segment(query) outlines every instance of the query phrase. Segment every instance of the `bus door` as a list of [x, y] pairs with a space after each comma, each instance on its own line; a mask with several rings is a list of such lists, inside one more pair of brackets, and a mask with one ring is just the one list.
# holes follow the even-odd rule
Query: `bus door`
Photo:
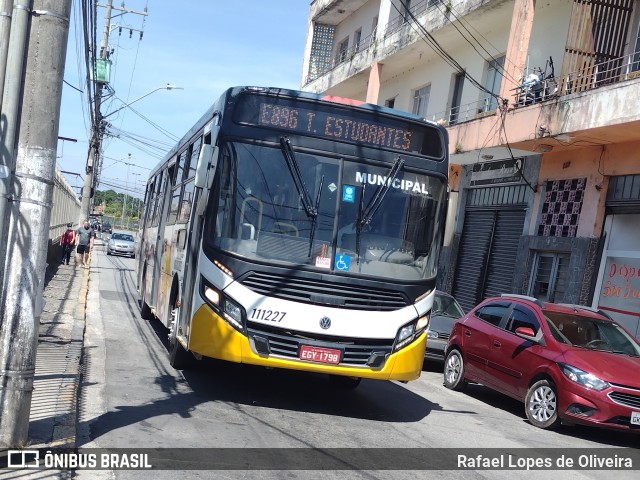
[[151, 298], [155, 300], [156, 316], [165, 323], [168, 321], [161, 309], [165, 306], [163, 304], [164, 292], [160, 291], [160, 287], [162, 280], [162, 261], [164, 253], [166, 249], [165, 229], [171, 201], [172, 189], [175, 170], [175, 163], [168, 168], [168, 173], [163, 180], [161, 195], [162, 194], [160, 216], [155, 243], [153, 263], [153, 272], [151, 292]]
[[143, 286], [144, 278], [144, 264], [148, 261], [147, 254], [150, 240], [148, 237], [154, 205], [154, 197], [156, 185], [154, 180], [147, 185], [144, 202], [144, 210], [139, 228], [138, 243], [139, 252], [137, 252], [135, 266], [136, 270], [137, 286], [144, 300], [146, 293], [140, 290]]

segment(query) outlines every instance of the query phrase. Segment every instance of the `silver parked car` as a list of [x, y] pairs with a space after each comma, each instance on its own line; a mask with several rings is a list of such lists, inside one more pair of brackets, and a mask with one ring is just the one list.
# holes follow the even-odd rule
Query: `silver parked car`
[[436, 291], [432, 310], [427, 330], [427, 343], [425, 353], [425, 358], [444, 361], [444, 353], [453, 326], [456, 320], [464, 316], [464, 312], [454, 297], [444, 292]]
[[129, 233], [113, 232], [109, 240], [107, 246], [107, 255], [115, 254], [126, 255], [135, 258], [135, 240], [133, 235]]

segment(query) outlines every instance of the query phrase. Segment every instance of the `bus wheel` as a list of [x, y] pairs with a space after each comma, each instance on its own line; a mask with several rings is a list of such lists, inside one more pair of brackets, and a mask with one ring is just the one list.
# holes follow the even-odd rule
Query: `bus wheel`
[[177, 321], [179, 313], [179, 308], [174, 308], [172, 311], [172, 317], [169, 334], [169, 362], [172, 367], [178, 370], [188, 369], [194, 366], [196, 360], [194, 356], [184, 348], [177, 338]]
[[145, 298], [141, 298], [140, 302], [141, 308], [141, 318], [144, 320], [153, 320], [154, 318], [153, 314], [150, 308], [144, 299]]
[[145, 282], [146, 274], [146, 263], [143, 270], [142, 281], [142, 286], [140, 290], [141, 297], [140, 302], [141, 318], [144, 320], [154, 320], [154, 316], [149, 306], [146, 301], [145, 295], [146, 289], [146, 280]]
[[335, 375], [329, 375], [329, 380], [332, 385], [337, 388], [345, 390], [351, 390], [357, 388], [360, 383], [362, 379], [358, 377], [354, 377]]

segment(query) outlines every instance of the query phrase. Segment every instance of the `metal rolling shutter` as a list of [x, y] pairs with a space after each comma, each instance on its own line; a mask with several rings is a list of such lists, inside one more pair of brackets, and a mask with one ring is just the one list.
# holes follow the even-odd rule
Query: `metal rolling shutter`
[[487, 264], [487, 275], [485, 283], [483, 298], [493, 296], [498, 296], [504, 293], [513, 293], [512, 283], [516, 267], [516, 259], [520, 238], [523, 232], [525, 217], [525, 211], [498, 211], [494, 228], [494, 238]]
[[470, 211], [466, 211], [460, 244], [454, 282], [453, 294], [465, 311], [468, 311], [476, 305], [481, 297], [480, 291], [485, 265], [484, 261], [488, 257], [492, 238], [495, 211]]
[[525, 210], [467, 210], [465, 217], [454, 281], [453, 294], [465, 311], [469, 311], [485, 298], [491, 296], [498, 296], [503, 293], [512, 293], [512, 286], [520, 237], [524, 233]]

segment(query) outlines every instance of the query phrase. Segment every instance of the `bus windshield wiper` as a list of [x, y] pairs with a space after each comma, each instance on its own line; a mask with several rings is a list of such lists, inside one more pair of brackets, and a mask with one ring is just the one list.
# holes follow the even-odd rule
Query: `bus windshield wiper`
[[321, 179], [315, 205], [312, 205], [312, 201], [301, 174], [299, 165], [290, 141], [287, 137], [281, 137], [280, 142], [283, 155], [286, 161], [306, 214], [312, 221], [311, 226], [308, 257], [312, 256], [311, 255], [313, 243], [317, 222], [318, 211], [320, 202], [324, 176]]
[[358, 214], [358, 218], [356, 224], [356, 254], [359, 262], [360, 254], [360, 236], [363, 228], [370, 223], [377, 210], [382, 203], [393, 182], [396, 178], [404, 163], [404, 161], [399, 155], [396, 159], [387, 176], [387, 180], [383, 185], [379, 185], [373, 197], [365, 208], [364, 203], [365, 183], [363, 182]]
[[289, 139], [285, 136], [280, 138], [281, 149], [293, 179], [304, 209], [308, 217], [314, 219], [317, 217], [317, 208], [312, 205], [311, 197], [302, 178], [299, 166]]
[[310, 235], [309, 250], [308, 256], [310, 257], [311, 255], [314, 238], [316, 228], [317, 224], [317, 213], [319, 209], [320, 200], [321, 200], [322, 189], [324, 181], [324, 174], [321, 178], [314, 208], [316, 215], [312, 218], [312, 222]]

